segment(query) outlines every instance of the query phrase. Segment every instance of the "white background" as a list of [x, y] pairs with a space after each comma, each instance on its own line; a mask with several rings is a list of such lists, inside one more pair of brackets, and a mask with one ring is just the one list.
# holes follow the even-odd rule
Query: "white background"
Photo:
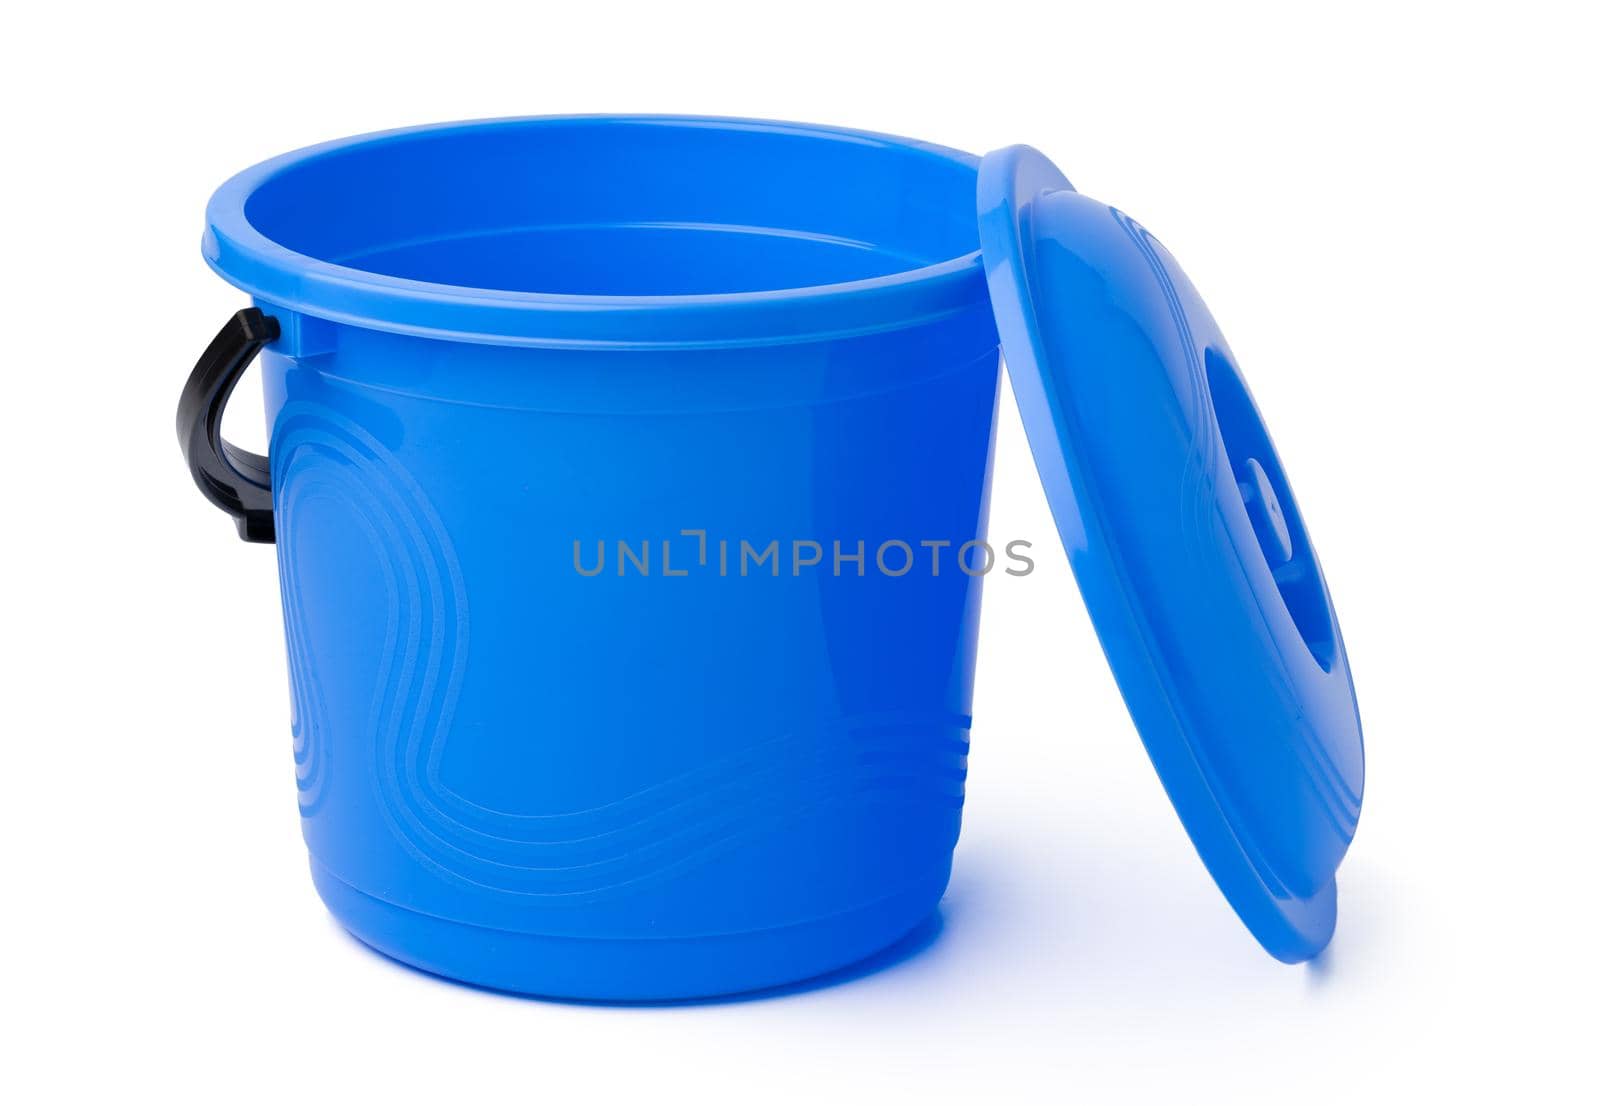
[[[1594, 1095], [1596, 683], [1596, 127], [1595, 32], [1578, 5], [1370, 5], [874, 4], [274, 3], [258, 5], [15, 5], [5, 16], [0, 461], [3, 465], [4, 909], [5, 1099], [30, 1101], [149, 1087], [170, 1100], [656, 1101], [1385, 1101], [1454, 1091], [1569, 1098]], [[991, 533], [1036, 540], [1038, 572], [993, 579], [986, 598], [966, 826], [939, 932], [873, 974], [759, 1001], [672, 1008], [612, 1008], [527, 1001], [454, 987], [372, 956], [336, 928], [312, 893], [296, 821], [273, 552], [243, 545], [187, 481], [171, 423], [182, 376], [241, 296], [209, 273], [197, 253], [204, 201], [228, 174], [277, 152], [355, 132], [458, 117], [606, 111], [725, 113], [855, 125], [980, 151], [1023, 140], [1048, 152], [1084, 191], [1124, 208], [1158, 233], [1206, 293], [1275, 431], [1337, 598], [1367, 725], [1366, 815], [1340, 877], [1341, 927], [1324, 959], [1291, 969], [1262, 954], [1209, 883], [1142, 754], [1060, 554], [1009, 393], [1003, 397]], [[260, 399], [243, 387], [231, 434], [260, 448]]]

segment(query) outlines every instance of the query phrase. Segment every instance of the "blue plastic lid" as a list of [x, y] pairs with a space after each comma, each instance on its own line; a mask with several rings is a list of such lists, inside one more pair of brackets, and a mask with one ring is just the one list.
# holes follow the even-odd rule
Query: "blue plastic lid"
[[1332, 936], [1336, 913], [1335, 873], [1354, 834], [1363, 795], [1364, 756], [1358, 711], [1339, 628], [1313, 547], [1267, 431], [1216, 322], [1169, 252], [1129, 216], [1078, 193], [1054, 165], [1036, 150], [1018, 145], [988, 155], [981, 163], [978, 200], [983, 258], [1011, 381], [1056, 523], [1096, 630], [1137, 728], [1178, 815], [1217, 884], [1250, 931], [1273, 956], [1291, 963], [1316, 955]]

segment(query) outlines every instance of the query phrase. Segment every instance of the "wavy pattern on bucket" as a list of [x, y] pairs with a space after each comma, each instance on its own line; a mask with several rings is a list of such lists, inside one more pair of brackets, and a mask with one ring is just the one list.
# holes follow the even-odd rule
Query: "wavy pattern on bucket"
[[[466, 660], [469, 626], [465, 591], [458, 562], [446, 532], [427, 497], [389, 451], [361, 427], [319, 405], [299, 402], [286, 405], [277, 419], [273, 443], [275, 499], [287, 625], [292, 626], [290, 650], [296, 688], [310, 688], [317, 665], [307, 644], [309, 619], [296, 578], [301, 541], [300, 520], [306, 506], [320, 498], [331, 499], [360, 527], [374, 555], [369, 562], [381, 574], [386, 600], [382, 643], [352, 640], [350, 648], [371, 648], [379, 666], [366, 715], [384, 808], [404, 841], [410, 842], [408, 809], [428, 807], [426, 801], [412, 798], [427, 785], [418, 767], [424, 748], [441, 746], [449, 727]], [[318, 746], [312, 726], [310, 748]]]
[[436, 811], [411, 810], [413, 841], [439, 866], [474, 883], [517, 894], [578, 900], [653, 883], [730, 851], [758, 835], [828, 814], [835, 804], [884, 804], [955, 813], [962, 804], [967, 746], [966, 729], [954, 715], [916, 719], [906, 714], [891, 720], [854, 719], [761, 742], [597, 807], [547, 815], [517, 815], [480, 810], [470, 822], [439, 819]]
[[[299, 557], [298, 522], [302, 506], [322, 494], [342, 503], [344, 499], [337, 485], [331, 486], [314, 473], [307, 478], [285, 483], [280, 476], [275, 511], [278, 533], [280, 593], [284, 600], [285, 632], [291, 693], [293, 753], [299, 806], [302, 817], [312, 817], [321, 808], [327, 789], [329, 773], [329, 723], [321, 670], [310, 641]], [[279, 466], [286, 472], [289, 466]]]
[[297, 574], [300, 513], [318, 497], [332, 497], [358, 524], [370, 545], [388, 603], [384, 640], [372, 645], [379, 666], [368, 714], [378, 792], [395, 835], [419, 861], [449, 879], [551, 903], [579, 903], [644, 887], [720, 856], [763, 833], [827, 815], [836, 804], [883, 804], [948, 818], [953, 830], [963, 800], [970, 717], [953, 713], [894, 712], [858, 715], [764, 740], [599, 806], [548, 814], [496, 811], [449, 790], [439, 774], [467, 658], [470, 622], [462, 573], [448, 534], [426, 495], [392, 455], [365, 430], [321, 406], [299, 402], [283, 408], [273, 443], [281, 569], [298, 721], [297, 760], [309, 790], [317, 792], [326, 764], [325, 710]]
[[301, 593], [298, 566], [293, 556], [282, 554], [279, 558], [280, 593], [285, 597], [285, 630], [291, 690], [293, 752], [298, 800], [302, 817], [310, 817], [320, 809], [325, 792], [328, 772], [326, 703], [317, 666], [307, 642], [303, 605], [297, 600]]

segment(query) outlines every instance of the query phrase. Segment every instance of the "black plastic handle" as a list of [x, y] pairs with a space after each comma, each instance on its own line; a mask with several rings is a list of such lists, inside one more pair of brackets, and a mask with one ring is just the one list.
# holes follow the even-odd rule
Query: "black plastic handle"
[[241, 539], [251, 542], [271, 543], [275, 540], [270, 473], [267, 458], [236, 448], [221, 438], [222, 415], [236, 383], [262, 347], [280, 336], [277, 320], [252, 307], [234, 314], [205, 350], [186, 382], [177, 411], [177, 431], [183, 454], [197, 486], [209, 501], [234, 517]]

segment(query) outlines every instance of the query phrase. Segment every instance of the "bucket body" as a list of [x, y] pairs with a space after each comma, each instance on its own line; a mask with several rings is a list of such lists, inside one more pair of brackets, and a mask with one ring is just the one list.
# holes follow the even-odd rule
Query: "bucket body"
[[959, 831], [970, 719], [998, 359], [971, 219], [974, 159], [917, 143], [820, 128], [708, 120], [594, 118], [469, 124], [353, 140], [268, 163], [226, 185], [213, 201], [206, 256], [282, 328], [264, 353], [272, 501], [290, 668], [298, 797], [317, 890], [344, 926], [379, 951], [432, 972], [497, 989], [596, 999], [677, 999], [778, 985], [849, 964], [894, 942], [937, 908]]

